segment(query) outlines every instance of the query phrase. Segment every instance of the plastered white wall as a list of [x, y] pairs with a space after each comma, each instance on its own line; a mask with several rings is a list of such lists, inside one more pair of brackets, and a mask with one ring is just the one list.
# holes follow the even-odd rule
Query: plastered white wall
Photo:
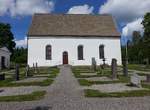
[[[95, 57], [96, 60], [98, 65], [103, 63], [102, 59], [99, 59], [99, 45], [103, 44], [105, 46], [104, 51], [105, 49], [105, 53], [106, 63], [110, 65], [111, 63], [111, 59], [116, 57], [118, 65], [120, 65], [122, 64], [121, 59], [121, 51], [120, 38], [109, 38], [91, 37], [86, 38], [80, 37], [82, 38], [68, 37], [44, 37], [40, 36], [42, 37], [28, 37], [28, 62], [29, 66], [33, 66], [33, 62], [35, 64], [37, 61], [39, 67], [40, 66], [52, 66], [59, 65], [63, 64], [63, 52], [66, 51], [68, 52], [68, 56], [69, 64], [74, 66], [77, 65], [91, 65], [91, 58], [94, 57]], [[46, 45], [51, 45], [52, 47], [52, 60], [46, 60], [45, 55], [45, 49]], [[78, 60], [77, 53], [77, 49], [78, 45], [83, 45], [84, 47], [84, 60]]]
[[4, 56], [5, 58], [5, 65], [8, 69], [10, 66], [10, 53], [6, 52], [7, 51], [0, 50], [0, 70], [1, 68], [1, 57]]

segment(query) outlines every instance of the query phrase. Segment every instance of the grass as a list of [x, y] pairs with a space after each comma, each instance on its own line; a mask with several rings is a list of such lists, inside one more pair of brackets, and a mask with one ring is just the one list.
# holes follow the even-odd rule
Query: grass
[[137, 97], [150, 96], [150, 90], [137, 90], [131, 91], [119, 92], [105, 93], [101, 92], [97, 90], [85, 89], [87, 90], [84, 90], [86, 98], [87, 97], [119, 97], [117, 98], [122, 97]]
[[118, 78], [118, 80], [106, 81], [91, 81], [84, 79], [78, 79], [79, 84], [82, 86], [90, 86], [94, 84], [106, 84], [119, 83], [128, 83], [129, 81], [129, 77], [127, 78], [121, 75], [119, 75]]
[[[7, 80], [1, 81], [0, 82], [0, 87], [11, 87], [26, 86], [48, 86], [53, 83], [53, 79], [51, 78], [54, 78], [58, 75], [59, 71], [59, 69], [58, 68], [50, 67], [52, 68], [45, 67], [41, 67], [43, 68], [39, 68], [39, 73], [34, 73], [34, 74], [32, 73], [34, 77], [34, 75], [43, 74], [47, 74], [49, 75], [46, 80], [42, 81], [25, 82], [16, 83], [12, 81], [14, 81], [14, 78], [13, 77], [9, 78], [5, 79]], [[25, 78], [25, 74], [24, 69], [23, 67], [20, 71], [20, 80], [24, 79]], [[31, 70], [32, 72], [32, 69]]]
[[72, 67], [72, 72], [73, 72], [75, 77], [78, 78], [86, 78], [93, 77], [97, 77], [99, 75], [91, 75], [93, 76], [89, 75], [82, 75], [79, 73], [96, 73], [89, 68], [91, 67], [81, 66], [82, 67], [77, 66], [76, 67]]
[[[90, 69], [90, 67], [87, 69], [88, 68], [84, 69], [81, 67], [72, 67], [72, 72], [73, 72], [75, 77], [78, 78], [84, 78], [97, 77], [102, 77], [103, 76], [110, 77], [111, 73], [111, 69], [107, 67], [108, 68], [103, 69], [99, 69], [99, 67], [95, 72]], [[83, 75], [80, 73], [97, 73], [97, 75], [91, 75], [93, 76], [89, 75]], [[120, 72], [119, 70], [118, 72]], [[81, 68], [83, 69], [80, 69]]]
[[59, 69], [57, 68], [51, 68], [49, 78], [56, 78], [59, 73]]
[[82, 86], [91, 86], [93, 84], [91, 82], [85, 79], [78, 79], [79, 84]]
[[140, 71], [150, 71], [150, 67], [145, 65], [135, 64], [128, 64], [128, 69]]
[[39, 81], [27, 82], [23, 82], [17, 83], [5, 80], [6, 81], [0, 81], [0, 87], [12, 87], [25, 86], [49, 86], [51, 83], [52, 85], [53, 79], [47, 78], [49, 79], [47, 79], [43, 81]]
[[30, 94], [21, 95], [11, 96], [0, 96], [0, 102], [4, 102], [17, 101], [17, 102], [28, 101], [39, 100], [43, 98], [44, 98], [44, 97], [46, 93], [46, 91], [37, 91], [35, 92], [34, 92]]

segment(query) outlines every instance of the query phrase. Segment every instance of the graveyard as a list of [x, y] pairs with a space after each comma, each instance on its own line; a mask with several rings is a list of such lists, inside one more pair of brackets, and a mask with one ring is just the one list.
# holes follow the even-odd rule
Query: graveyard
[[26, 101], [39, 100], [43, 98], [45, 96], [46, 92], [46, 87], [51, 85], [58, 74], [59, 72], [59, 68], [55, 67], [39, 67], [36, 65], [32, 67], [32, 68], [28, 66], [24, 67], [20, 67], [17, 63], [14, 68], [2, 70], [0, 72], [0, 101]]
[[[84, 96], [87, 97], [137, 97], [150, 96], [150, 78], [149, 67], [137, 65], [129, 65], [125, 64], [122, 66], [117, 65], [117, 61], [116, 59], [112, 59], [112, 64], [110, 65], [105, 64], [99, 65], [96, 64], [96, 60], [95, 62], [93, 58], [91, 65], [92, 66], [71, 66], [71, 69], [74, 76], [78, 82], [80, 86], [80, 89], [84, 91]], [[59, 68], [57, 67], [38, 67], [38, 65], [34, 63], [33, 67], [26, 66], [21, 66], [17, 64], [13, 67], [14, 68], [1, 70], [0, 79], [0, 100], [1, 102], [18, 101], [28, 101], [39, 100], [43, 99], [46, 94], [47, 94], [46, 91], [47, 87], [51, 85], [57, 76], [59, 72]]]
[[118, 62], [114, 60], [116, 59], [112, 59], [112, 64], [110, 65], [103, 64], [103, 65], [98, 66], [97, 67], [96, 62], [91, 64], [93, 65], [89, 66], [78, 66], [72, 67], [72, 71], [77, 79], [81, 87], [84, 91], [84, 95], [87, 97], [137, 97], [150, 96], [150, 78], [149, 67], [137, 65], [128, 65], [126, 64], [122, 66], [118, 66], [117, 63]]

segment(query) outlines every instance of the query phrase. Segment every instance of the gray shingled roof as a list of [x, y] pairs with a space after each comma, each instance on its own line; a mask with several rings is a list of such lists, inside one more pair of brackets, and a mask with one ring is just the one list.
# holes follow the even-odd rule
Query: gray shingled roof
[[102, 37], [100, 36], [115, 37], [120, 37], [120, 33], [118, 32], [114, 21], [111, 15], [87, 15], [81, 14], [77, 15], [69, 14], [62, 15], [58, 14], [35, 14], [33, 17], [31, 26], [30, 27], [28, 34], [28, 36], [54, 36], [52, 35], [59, 36], [97, 36]]

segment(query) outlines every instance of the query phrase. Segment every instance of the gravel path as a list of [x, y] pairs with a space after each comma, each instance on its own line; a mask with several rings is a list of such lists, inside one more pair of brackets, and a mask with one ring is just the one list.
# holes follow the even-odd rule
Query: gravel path
[[35, 77], [31, 78], [27, 78], [19, 81], [15, 81], [15, 83], [19, 83], [28, 82], [36, 82], [43, 81], [47, 79], [46, 77], [40, 77], [36, 78], [38, 77]]
[[139, 90], [147, 90], [144, 88], [133, 87], [125, 86], [128, 84], [124, 83], [119, 83], [115, 84], [106, 84], [94, 85], [87, 87], [83, 87], [84, 89], [88, 89], [99, 90], [99, 91], [108, 93], [113, 92], [122, 92], [126, 91]]
[[85, 75], [86, 77], [86, 75], [90, 76], [94, 76], [98, 74], [96, 73], [80, 73], [81, 75]]
[[36, 91], [42, 91], [46, 89], [47, 88], [36, 86], [25, 86], [27, 87], [21, 86], [23, 87], [10, 87], [0, 88], [1, 90], [5, 90], [4, 91], [0, 93], [0, 96], [7, 96], [20, 95], [29, 94]]
[[76, 79], [74, 77], [70, 69], [70, 67], [66, 66], [61, 66], [60, 69], [61, 67], [60, 73], [53, 84], [47, 88], [47, 92], [48, 92], [44, 99], [40, 100], [41, 101], [23, 102], [0, 102], [0, 110], [34, 110], [32, 109], [36, 107], [39, 106], [45, 107], [44, 106], [49, 107], [49, 110], [150, 110], [150, 97], [129, 98], [85, 98], [83, 92], [80, 88], [81, 88], [78, 83]]
[[84, 79], [91, 81], [114, 81], [119, 79], [114, 79], [107, 77], [92, 77], [88, 78], [81, 78]]

